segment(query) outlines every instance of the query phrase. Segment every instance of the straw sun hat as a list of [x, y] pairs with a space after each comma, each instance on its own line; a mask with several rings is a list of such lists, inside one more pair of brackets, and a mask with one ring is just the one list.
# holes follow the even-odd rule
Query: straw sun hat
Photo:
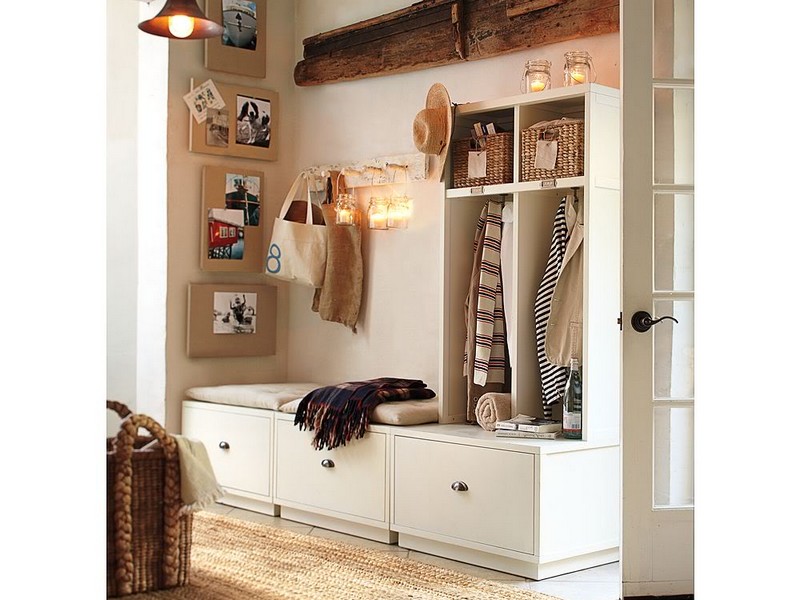
[[438, 173], [436, 180], [440, 179], [445, 161], [452, 132], [452, 124], [453, 118], [451, 101], [445, 86], [439, 83], [435, 83], [430, 88], [427, 95], [425, 108], [418, 112], [414, 120], [413, 127], [414, 144], [421, 153], [438, 157], [438, 163], [434, 168], [434, 173]]

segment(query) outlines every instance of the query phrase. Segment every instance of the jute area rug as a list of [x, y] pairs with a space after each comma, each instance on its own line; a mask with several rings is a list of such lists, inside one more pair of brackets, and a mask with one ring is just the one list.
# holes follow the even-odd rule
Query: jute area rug
[[190, 579], [189, 584], [178, 588], [126, 596], [129, 600], [152, 599], [224, 600], [456, 600], [558, 600], [551, 596], [482, 579], [378, 551], [256, 523], [246, 522], [207, 512], [197, 512], [194, 519]]

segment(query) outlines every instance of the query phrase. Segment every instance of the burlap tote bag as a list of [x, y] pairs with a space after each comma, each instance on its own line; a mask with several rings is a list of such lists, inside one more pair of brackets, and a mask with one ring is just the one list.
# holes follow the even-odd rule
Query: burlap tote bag
[[[278, 216], [274, 221], [271, 241], [268, 250], [265, 266], [266, 273], [274, 278], [314, 288], [320, 287], [323, 283], [327, 257], [327, 230], [324, 224], [314, 224], [313, 209], [318, 207], [313, 206], [308, 174], [302, 172], [297, 177], [288, 193]], [[287, 216], [293, 203], [301, 199], [306, 205], [306, 213], [304, 222], [291, 221]]]

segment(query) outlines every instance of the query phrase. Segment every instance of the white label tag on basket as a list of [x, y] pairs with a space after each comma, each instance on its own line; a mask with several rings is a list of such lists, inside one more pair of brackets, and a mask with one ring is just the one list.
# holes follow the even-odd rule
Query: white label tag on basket
[[556, 140], [537, 140], [536, 147], [536, 151], [534, 163], [534, 168], [550, 170], [554, 169], [557, 155], [558, 143]]
[[486, 151], [469, 151], [468, 156], [468, 178], [482, 178], [486, 177], [487, 164], [486, 163]]

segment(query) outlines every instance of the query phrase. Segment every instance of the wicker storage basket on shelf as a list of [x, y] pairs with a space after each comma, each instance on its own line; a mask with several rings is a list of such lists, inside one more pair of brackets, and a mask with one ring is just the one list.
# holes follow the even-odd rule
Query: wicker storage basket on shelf
[[512, 182], [513, 174], [513, 134], [504, 132], [484, 136], [486, 143], [486, 177], [474, 178], [468, 178], [468, 152], [476, 149], [471, 147], [472, 139], [455, 140], [453, 144], [453, 187], [458, 188], [508, 183]]
[[[124, 404], [107, 400], [107, 409], [115, 411], [123, 420], [116, 438], [107, 438], [107, 597], [117, 597], [135, 593], [159, 590], [183, 585], [188, 582], [190, 565], [192, 512], [181, 513], [180, 471], [177, 441], [149, 416], [133, 414]], [[146, 429], [152, 437], [138, 435], [140, 427]]]
[[[530, 181], [582, 176], [584, 171], [584, 120], [564, 118], [557, 120], [539, 122], [521, 132], [521, 181]], [[558, 144], [555, 166], [551, 169], [535, 168], [534, 164], [536, 159], [536, 146], [538, 140], [556, 140]]]

